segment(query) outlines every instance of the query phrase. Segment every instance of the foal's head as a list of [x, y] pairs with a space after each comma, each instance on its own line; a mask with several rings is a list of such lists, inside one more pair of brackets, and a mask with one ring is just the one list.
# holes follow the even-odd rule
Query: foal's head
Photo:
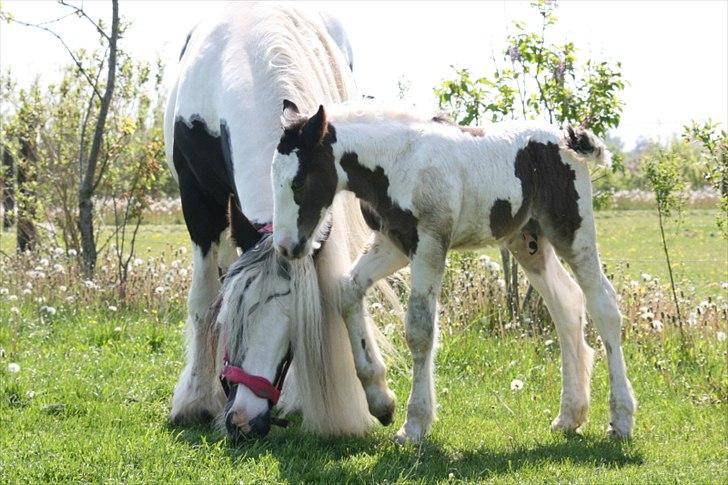
[[326, 215], [337, 191], [338, 178], [334, 160], [333, 145], [336, 141], [336, 133], [334, 127], [329, 124], [323, 106], [311, 117], [302, 115], [295, 104], [286, 100], [282, 119], [284, 131], [276, 151], [272, 167], [272, 178], [274, 198], [274, 246], [282, 255], [291, 258], [298, 258], [310, 254], [317, 236], [325, 230]]

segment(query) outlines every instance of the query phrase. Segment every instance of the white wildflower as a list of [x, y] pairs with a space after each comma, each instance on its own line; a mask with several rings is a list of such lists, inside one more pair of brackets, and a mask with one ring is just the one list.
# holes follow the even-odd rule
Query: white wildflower
[[33, 287], [32, 283], [28, 282], [25, 284], [25, 288], [32, 291]]
[[67, 291], [67, 287], [64, 285], [60, 285], [58, 288], [60, 292], [65, 292]]
[[63, 249], [59, 247], [56, 247], [51, 250], [51, 251], [54, 256], [60, 256], [64, 254], [64, 250]]
[[7, 295], [9, 292], [9, 290], [8, 289], [3, 287], [4, 288], [0, 288], [0, 295], [5, 296], [3, 295]]
[[659, 320], [653, 320], [652, 323], [652, 327], [657, 333], [662, 332], [663, 328], [663, 323]]
[[545, 346], [548, 347], [552, 346], [554, 343], [555, 342], [551, 339], [549, 339], [545, 341]]
[[14, 314], [16, 315], [20, 313], [19, 308], [14, 306], [10, 308], [10, 313]]
[[77, 256], [78, 253], [77, 252], [75, 249], [69, 249], [68, 252], [68, 256], [73, 257]]
[[12, 362], [10, 363], [9, 363], [7, 368], [10, 373], [16, 373], [20, 372], [21, 368], [19, 364]]
[[378, 310], [382, 310], [383, 306], [381, 303], [376, 302], [371, 304], [371, 310], [375, 311]]
[[497, 272], [501, 270], [500, 266], [497, 262], [493, 261], [485, 261], [485, 266], [488, 270], [492, 272]]
[[721, 285], [721, 289], [726, 290], [728, 290], [728, 282], [722, 282]]
[[645, 282], [649, 282], [653, 279], [651, 275], [647, 273], [642, 273], [641, 275], [641, 279]]
[[56, 308], [55, 308], [51, 306], [42, 306], [40, 309], [41, 313], [44, 313], [51, 316], [55, 315], [57, 312]]
[[108, 306], [108, 310], [112, 312], [116, 312], [117, 311], [117, 307], [113, 305], [109, 305], [111, 306]]
[[640, 316], [643, 320], [646, 320], [650, 321], [654, 319], [654, 313], [650, 311], [644, 311]]
[[122, 327], [120, 326], [118, 326], [114, 328], [114, 332], [118, 333], [122, 331]]
[[155, 288], [154, 291], [155, 294], [160, 295], [164, 293], [165, 291], [165, 287], [159, 286]]
[[46, 258], [42, 258], [41, 260], [40, 258], [39, 264], [44, 267], [48, 267], [50, 263], [50, 261]]
[[13, 294], [9, 295], [7, 297], [8, 302], [9, 301], [16, 301], [18, 300], [18, 296]]
[[71, 295], [67, 297], [66, 297], [65, 301], [69, 303], [74, 303], [76, 299], [75, 296]]
[[26, 288], [22, 290], [21, 294], [25, 296], [30, 295], [31, 293], [31, 289]]
[[139, 258], [135, 258], [134, 261], [134, 265], [139, 266], [144, 264], [144, 263], [143, 259]]
[[94, 290], [99, 288], [97, 284], [94, 281], [90, 280], [86, 280], [85, 279], [84, 284], [87, 289], [94, 289]]
[[514, 391], [521, 391], [524, 387], [524, 383], [522, 380], [518, 379], [513, 379], [510, 385], [511, 390]]
[[188, 270], [184, 268], [181, 268], [178, 273], [179, 273], [180, 276], [185, 277], [188, 275]]
[[170, 266], [175, 269], [179, 268], [181, 265], [181, 261], [179, 260], [175, 260], [171, 262]]
[[716, 334], [716, 339], [720, 342], [725, 341], [726, 339], [726, 333], [722, 331], [718, 331]]
[[53, 265], [53, 270], [58, 273], [62, 273], [65, 271], [63, 266], [60, 264], [57, 263]]

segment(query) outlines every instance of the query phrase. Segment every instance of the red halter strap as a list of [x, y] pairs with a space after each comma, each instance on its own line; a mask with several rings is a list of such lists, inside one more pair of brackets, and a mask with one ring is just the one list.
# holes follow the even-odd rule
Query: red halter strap
[[223, 363], [223, 369], [221, 373], [220, 378], [234, 384], [243, 385], [260, 398], [267, 399], [271, 405], [276, 405], [279, 400], [283, 384], [291, 363], [291, 357], [290, 352], [286, 355], [281, 365], [279, 374], [273, 384], [264, 377], [249, 374], [240, 367], [230, 365], [228, 359], [226, 351]]

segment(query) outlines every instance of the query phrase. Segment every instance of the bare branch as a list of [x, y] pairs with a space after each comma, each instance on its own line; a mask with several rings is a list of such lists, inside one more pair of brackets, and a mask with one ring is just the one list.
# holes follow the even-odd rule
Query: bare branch
[[98, 91], [97, 86], [93, 81], [77, 57], [59, 34], [41, 24], [34, 24], [18, 20], [13, 18], [5, 17], [5, 20], [16, 23], [23, 26], [36, 28], [47, 32], [54, 36], [63, 46], [71, 57], [77, 67], [86, 79], [96, 95], [102, 100], [102, 94]]
[[75, 14], [83, 17], [89, 21], [94, 27], [100, 35], [102, 35], [108, 42], [112, 42], [110, 36], [92, 19], [87, 15], [83, 9], [75, 6], [68, 3], [64, 0], [58, 0], [58, 3], [74, 10], [70, 14]]

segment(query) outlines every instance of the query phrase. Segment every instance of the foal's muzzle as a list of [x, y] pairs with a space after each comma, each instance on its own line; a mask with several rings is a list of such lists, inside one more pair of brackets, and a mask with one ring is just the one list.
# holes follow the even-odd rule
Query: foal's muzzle
[[297, 259], [305, 255], [307, 238], [302, 237], [296, 243], [294, 240], [286, 238], [275, 244], [275, 247], [282, 256], [288, 259]]

